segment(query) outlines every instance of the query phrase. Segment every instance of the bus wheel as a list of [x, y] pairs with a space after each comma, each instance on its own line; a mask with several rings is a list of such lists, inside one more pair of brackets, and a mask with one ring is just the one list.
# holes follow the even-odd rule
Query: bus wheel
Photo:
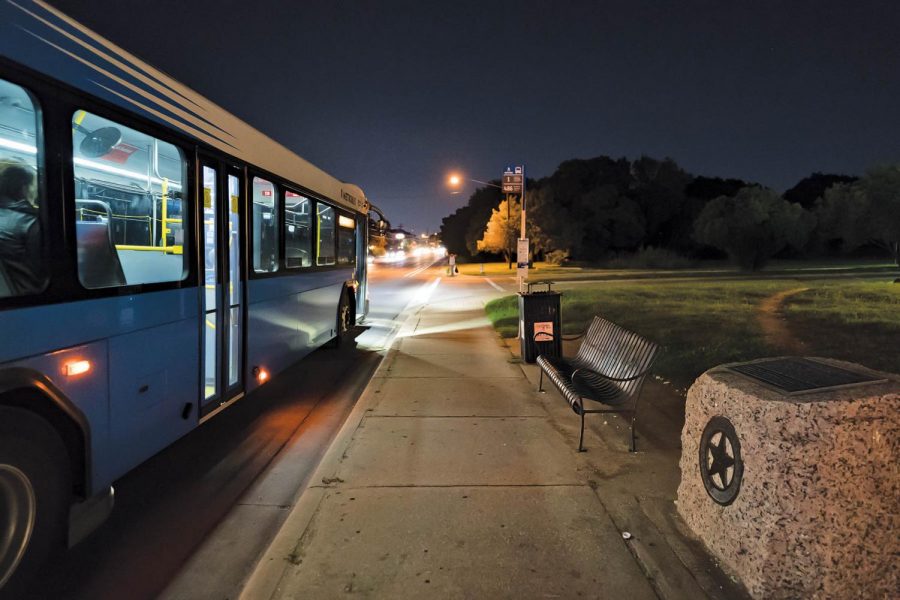
[[338, 307], [336, 329], [336, 336], [334, 340], [334, 347], [339, 347], [346, 338], [355, 325], [355, 316], [349, 292], [345, 291], [342, 296]]
[[71, 493], [69, 462], [63, 442], [51, 427], [43, 419], [23, 410], [0, 407], [0, 598], [20, 597], [25, 584], [52, 552], [64, 548]]

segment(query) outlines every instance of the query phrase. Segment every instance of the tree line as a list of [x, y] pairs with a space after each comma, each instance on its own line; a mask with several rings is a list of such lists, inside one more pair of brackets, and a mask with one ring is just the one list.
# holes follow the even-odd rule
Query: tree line
[[[650, 249], [692, 259], [728, 257], [746, 270], [758, 270], [774, 257], [829, 256], [853, 253], [884, 252], [900, 265], [900, 165], [876, 166], [860, 177], [835, 174], [813, 173], [782, 194], [754, 182], [692, 175], [677, 165], [674, 160], [645, 157], [634, 159], [602, 157], [564, 161], [550, 177], [527, 181], [527, 232], [534, 258], [558, 262], [568, 259], [593, 262]], [[499, 255], [511, 262], [519, 233], [520, 205], [517, 196], [508, 203], [499, 188], [479, 187], [469, 199], [467, 204], [442, 220], [441, 237], [448, 251], [470, 259], [489, 259]]]

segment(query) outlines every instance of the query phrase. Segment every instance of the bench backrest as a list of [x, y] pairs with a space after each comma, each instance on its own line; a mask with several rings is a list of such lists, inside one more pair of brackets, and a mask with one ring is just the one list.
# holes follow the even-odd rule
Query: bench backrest
[[[659, 350], [659, 346], [636, 333], [623, 328], [597, 315], [589, 327], [576, 357], [590, 366], [594, 370], [609, 377], [624, 379], [633, 377], [647, 370], [653, 362]], [[644, 376], [630, 381], [616, 382], [624, 394], [633, 394], [643, 382]]]

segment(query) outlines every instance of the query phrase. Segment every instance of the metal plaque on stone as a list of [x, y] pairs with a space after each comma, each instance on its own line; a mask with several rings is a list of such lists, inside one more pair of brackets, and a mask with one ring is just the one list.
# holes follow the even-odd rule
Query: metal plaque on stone
[[793, 357], [768, 359], [730, 366], [729, 369], [786, 395], [793, 395], [881, 382], [886, 380], [866, 373], [854, 371], [809, 358]]

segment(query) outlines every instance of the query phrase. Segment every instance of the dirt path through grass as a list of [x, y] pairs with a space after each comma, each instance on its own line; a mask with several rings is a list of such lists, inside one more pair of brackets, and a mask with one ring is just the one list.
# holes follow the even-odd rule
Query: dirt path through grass
[[783, 310], [783, 304], [786, 298], [808, 290], [809, 288], [804, 287], [781, 291], [766, 298], [757, 306], [757, 319], [767, 342], [780, 350], [792, 354], [802, 354], [805, 349], [803, 342], [793, 335], [787, 326], [786, 319]]
[[[666, 347], [655, 367], [655, 373], [674, 384], [679, 389], [688, 387], [704, 371], [718, 364], [746, 361], [781, 354], [792, 354], [831, 357], [863, 364], [871, 368], [900, 373], [900, 353], [894, 351], [900, 338], [900, 286], [886, 281], [824, 279], [809, 282], [783, 279], [734, 281], [716, 279], [687, 281], [597, 282], [592, 285], [561, 285], [563, 333], [579, 333], [594, 316], [599, 314]], [[519, 320], [517, 296], [509, 295], [488, 303], [485, 310], [494, 325], [505, 337], [516, 337]]]

